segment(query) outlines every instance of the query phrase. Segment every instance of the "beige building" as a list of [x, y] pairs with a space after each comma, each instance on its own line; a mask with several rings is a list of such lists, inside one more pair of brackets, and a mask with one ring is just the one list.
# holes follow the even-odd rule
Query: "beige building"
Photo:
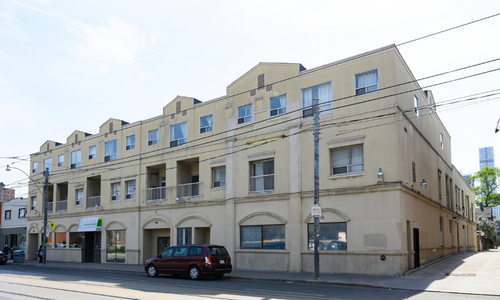
[[[260, 63], [229, 85], [225, 96], [204, 102], [180, 95], [164, 107], [160, 115], [147, 120], [130, 123], [111, 118], [101, 126], [95, 135], [76, 130], [61, 144], [48, 140], [31, 158], [33, 177], [43, 182], [42, 169], [50, 168], [49, 205], [48, 219], [56, 224], [49, 237], [47, 259], [60, 261], [140, 264], [168, 245], [199, 243], [223, 244], [230, 251], [234, 268], [313, 272], [313, 247], [311, 207], [313, 203], [313, 176], [312, 99], [318, 97], [320, 104], [320, 200], [323, 218], [320, 228], [320, 272], [380, 274], [401, 274], [407, 270], [455, 252], [476, 250], [473, 192], [451, 162], [451, 137], [435, 112], [432, 92], [421, 89], [395, 46], [390, 46], [307, 70], [301, 64]], [[43, 216], [42, 212], [43, 196], [35, 186], [31, 186], [28, 225], [28, 259], [35, 259], [35, 252], [42, 239]]]

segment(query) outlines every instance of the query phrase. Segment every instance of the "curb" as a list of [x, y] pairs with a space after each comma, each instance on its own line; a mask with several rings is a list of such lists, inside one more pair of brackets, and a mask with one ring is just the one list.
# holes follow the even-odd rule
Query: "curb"
[[427, 268], [428, 267], [447, 259], [466, 253], [468, 252], [458, 252], [440, 258], [432, 261], [426, 264], [414, 269], [408, 270], [404, 273], [403, 273], [402, 277], [406, 277], [414, 273]]

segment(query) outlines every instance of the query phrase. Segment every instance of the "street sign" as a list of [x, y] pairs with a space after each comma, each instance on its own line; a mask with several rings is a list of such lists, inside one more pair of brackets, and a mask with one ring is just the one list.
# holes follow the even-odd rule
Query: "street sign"
[[49, 228], [54, 229], [56, 226], [54, 222], [50, 222], [48, 226]]
[[311, 208], [311, 216], [314, 217], [320, 217], [321, 215], [321, 208], [319, 204], [317, 205], [313, 205]]
[[46, 230], [46, 237], [48, 238], [50, 234], [50, 229], [47, 225]]
[[320, 220], [320, 222], [326, 222], [326, 216], [325, 215], [321, 215]]

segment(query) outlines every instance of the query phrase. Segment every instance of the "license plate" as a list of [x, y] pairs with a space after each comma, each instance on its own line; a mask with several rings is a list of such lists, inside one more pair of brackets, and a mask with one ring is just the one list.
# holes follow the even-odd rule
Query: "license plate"
[[226, 262], [224, 260], [220, 260], [220, 264], [224, 264]]

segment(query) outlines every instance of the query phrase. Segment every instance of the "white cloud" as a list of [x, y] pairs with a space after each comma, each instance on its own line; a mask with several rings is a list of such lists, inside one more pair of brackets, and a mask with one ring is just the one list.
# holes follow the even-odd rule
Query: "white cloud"
[[21, 23], [13, 14], [0, 11], [0, 36], [3, 36], [18, 39], [25, 40], [30, 39], [23, 28], [22, 29]]
[[113, 65], [133, 63], [138, 52], [151, 44], [154, 40], [138, 33], [136, 26], [127, 24], [125, 21], [115, 16], [108, 19], [108, 23], [104, 26], [93, 26], [81, 23], [73, 23], [74, 28], [69, 28], [78, 39], [71, 44], [76, 53], [86, 63], [88, 63], [102, 71], [108, 71]]

